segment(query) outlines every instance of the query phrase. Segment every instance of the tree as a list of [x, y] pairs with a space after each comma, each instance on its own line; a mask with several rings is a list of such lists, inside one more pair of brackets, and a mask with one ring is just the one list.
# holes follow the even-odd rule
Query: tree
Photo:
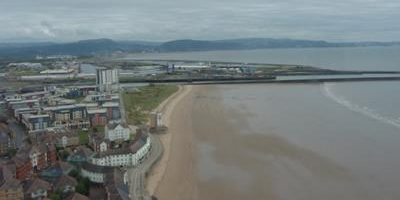
[[79, 171], [75, 169], [74, 168], [71, 172], [70, 170], [69, 176], [76, 178], [79, 176]]
[[58, 189], [58, 190], [55, 191], [49, 194], [49, 199], [54, 200], [62, 200], [63, 198], [63, 193], [62, 191]]
[[86, 196], [89, 195], [90, 180], [88, 178], [84, 178], [80, 176], [78, 176], [78, 184], [75, 189], [77, 190], [75, 191], [81, 194], [86, 195]]
[[89, 192], [88, 188], [86, 188], [83, 182], [78, 182], [78, 184], [75, 189], [76, 191], [77, 192], [84, 195], [88, 195], [89, 193]]

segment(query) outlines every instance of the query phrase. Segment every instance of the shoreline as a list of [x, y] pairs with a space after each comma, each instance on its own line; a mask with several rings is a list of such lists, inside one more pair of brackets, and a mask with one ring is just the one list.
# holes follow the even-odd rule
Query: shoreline
[[150, 196], [155, 195], [158, 188], [165, 175], [165, 171], [168, 166], [170, 158], [171, 145], [174, 135], [171, 130], [172, 123], [171, 116], [179, 102], [192, 91], [192, 86], [188, 85], [183, 86], [179, 85], [178, 91], [176, 92], [161, 103], [155, 110], [163, 113], [163, 124], [167, 126], [170, 129], [164, 134], [156, 135], [161, 141], [164, 150], [162, 154], [161, 158], [158, 162], [154, 164], [147, 177], [145, 186], [146, 190]]

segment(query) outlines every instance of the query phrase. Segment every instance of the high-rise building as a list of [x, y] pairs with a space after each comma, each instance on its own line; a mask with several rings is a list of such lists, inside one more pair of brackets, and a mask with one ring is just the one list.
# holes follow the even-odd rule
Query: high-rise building
[[96, 73], [96, 82], [99, 92], [107, 92], [109, 93], [113, 91], [117, 91], [119, 86], [119, 73], [118, 69], [111, 69], [101, 68], [97, 68]]

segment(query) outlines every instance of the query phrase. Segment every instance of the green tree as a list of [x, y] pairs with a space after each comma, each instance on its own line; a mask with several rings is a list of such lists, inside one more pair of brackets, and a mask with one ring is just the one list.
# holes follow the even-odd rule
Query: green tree
[[84, 178], [80, 177], [78, 179], [78, 184], [75, 189], [77, 190], [75, 191], [81, 194], [86, 195], [86, 196], [89, 195], [90, 180], [88, 178]]
[[69, 176], [76, 178], [79, 176], [79, 171], [75, 169], [73, 169], [73, 170], [69, 172]]
[[62, 200], [63, 198], [63, 192], [61, 190], [57, 190], [49, 194], [49, 199], [54, 200]]

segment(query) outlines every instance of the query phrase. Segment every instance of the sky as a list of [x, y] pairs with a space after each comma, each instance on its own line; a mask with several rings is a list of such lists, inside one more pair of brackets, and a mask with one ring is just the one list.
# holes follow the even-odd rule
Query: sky
[[121, 40], [166, 41], [178, 39], [193, 39], [208, 40], [255, 37], [270, 38], [285, 38], [336, 41], [342, 42], [349, 41], [400, 41], [400, 0], [394, 0], [196, 0], [53, 0], [0, 0], [0, 42], [31, 42], [44, 41], [67, 42], [87, 39], [106, 38]]

